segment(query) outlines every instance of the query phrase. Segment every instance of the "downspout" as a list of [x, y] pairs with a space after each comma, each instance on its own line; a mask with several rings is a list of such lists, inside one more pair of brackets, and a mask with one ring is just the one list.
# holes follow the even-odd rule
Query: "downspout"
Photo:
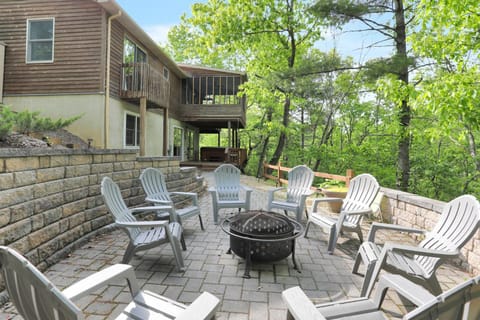
[[105, 105], [104, 114], [104, 149], [108, 149], [109, 136], [110, 100], [110, 68], [111, 60], [110, 56], [111, 52], [111, 21], [121, 16], [122, 12], [120, 10], [117, 14], [113, 15], [108, 18], [107, 35], [107, 48], [106, 67], [105, 90], [105, 98], [104, 107]]

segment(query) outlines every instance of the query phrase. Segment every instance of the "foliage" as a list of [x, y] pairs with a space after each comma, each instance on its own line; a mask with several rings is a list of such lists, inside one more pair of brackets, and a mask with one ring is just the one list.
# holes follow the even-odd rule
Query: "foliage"
[[15, 122], [15, 114], [8, 106], [2, 105], [0, 103], [0, 139], [1, 139], [12, 132]]
[[[315, 171], [344, 175], [347, 169], [353, 169], [356, 175], [367, 171], [375, 176], [383, 187], [396, 188], [399, 177], [399, 143], [403, 140], [409, 148], [409, 191], [421, 195], [447, 201], [463, 193], [470, 193], [480, 197], [480, 157], [477, 152], [480, 135], [479, 75], [478, 64], [480, 56], [480, 14], [476, 0], [457, 1], [401, 0], [389, 1], [319, 0], [308, 10], [306, 1], [268, 0], [257, 1], [237, 0], [227, 1], [211, 0], [206, 3], [195, 5], [191, 18], [186, 18], [171, 32], [169, 49], [173, 57], [179, 61], [199, 63], [214, 67], [240, 69], [247, 72], [249, 81], [242, 88], [248, 96], [247, 128], [240, 132], [241, 146], [249, 150], [248, 174], [257, 175], [262, 162], [273, 158], [280, 135], [285, 135], [285, 145], [280, 158], [282, 165], [289, 167], [305, 163]], [[327, 24], [340, 26], [349, 21], [363, 19], [367, 30], [381, 33], [387, 38], [396, 39], [393, 3], [405, 5], [404, 17], [408, 26], [407, 51], [387, 57], [371, 60], [361, 66], [355, 65], [351, 58], [339, 56], [336, 51], [320, 52], [313, 44], [326, 30], [321, 28]], [[285, 10], [288, 4], [299, 5], [299, 12]], [[407, 126], [401, 119], [406, 110], [409, 116]], [[290, 101], [286, 115], [284, 107], [287, 97]], [[295, 52], [288, 40], [295, 40]], [[289, 37], [287, 30], [294, 31], [295, 37]], [[371, 44], [371, 51], [379, 44]]]
[[27, 110], [22, 111], [17, 113], [12, 111], [8, 106], [1, 106], [0, 117], [1, 121], [0, 124], [0, 137], [3, 137], [15, 130], [22, 134], [30, 134], [34, 132], [49, 131], [53, 131], [58, 130], [67, 126], [79, 119], [81, 115], [66, 119], [60, 118], [56, 120], [46, 117], [40, 117], [40, 112], [34, 112]]

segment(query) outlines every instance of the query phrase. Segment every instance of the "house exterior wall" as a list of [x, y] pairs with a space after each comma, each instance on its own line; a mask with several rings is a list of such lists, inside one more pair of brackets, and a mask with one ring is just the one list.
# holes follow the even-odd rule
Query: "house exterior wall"
[[[0, 41], [7, 43], [5, 69], [4, 96], [27, 94], [48, 94], [98, 92], [103, 90], [104, 85], [105, 43], [104, 16], [102, 8], [92, 1], [64, 0], [24, 0], [20, 1], [0, 1]], [[52, 63], [26, 63], [27, 18], [54, 18], [54, 59]]]
[[25, 110], [36, 111], [40, 112], [40, 116], [54, 119], [63, 118], [65, 119], [81, 115], [81, 118], [70, 125], [67, 130], [85, 140], [93, 139], [92, 144], [95, 147], [102, 147], [104, 139], [104, 111], [103, 107], [104, 103], [104, 94], [86, 94], [84, 95], [36, 95], [8, 96], [4, 97], [4, 104], [12, 107], [12, 109], [19, 112]]

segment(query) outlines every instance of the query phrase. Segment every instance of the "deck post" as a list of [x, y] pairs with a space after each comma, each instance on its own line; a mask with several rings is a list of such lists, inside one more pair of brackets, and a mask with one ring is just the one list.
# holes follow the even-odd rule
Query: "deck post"
[[145, 140], [146, 134], [146, 118], [147, 100], [145, 96], [144, 96], [140, 98], [140, 156], [145, 156], [146, 152], [145, 147], [146, 149], [146, 138]]

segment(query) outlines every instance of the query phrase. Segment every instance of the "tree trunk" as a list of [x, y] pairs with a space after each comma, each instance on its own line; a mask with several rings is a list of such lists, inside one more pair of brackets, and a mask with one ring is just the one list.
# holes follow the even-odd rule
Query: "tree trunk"
[[271, 160], [268, 162], [271, 164], [277, 164], [280, 158], [284, 148], [286, 140], [286, 133], [285, 131], [288, 127], [290, 115], [290, 105], [291, 103], [290, 98], [287, 94], [284, 102], [283, 115], [283, 119], [282, 124], [284, 129], [280, 134], [278, 141], [277, 146], [273, 155], [272, 156]]
[[[400, 135], [398, 143], [398, 163], [397, 186], [400, 190], [408, 191], [410, 175], [410, 159], [409, 155], [411, 138], [409, 129], [411, 117], [411, 110], [407, 98], [404, 98], [400, 106], [399, 114], [398, 114], [400, 126]], [[401, 81], [403, 81], [405, 86], [407, 86], [409, 82], [409, 73], [407, 59], [406, 37], [405, 14], [403, 4], [403, 0], [395, 0], [395, 19], [396, 23], [395, 28], [395, 36], [394, 40], [396, 45], [396, 53], [401, 63], [398, 76]]]

